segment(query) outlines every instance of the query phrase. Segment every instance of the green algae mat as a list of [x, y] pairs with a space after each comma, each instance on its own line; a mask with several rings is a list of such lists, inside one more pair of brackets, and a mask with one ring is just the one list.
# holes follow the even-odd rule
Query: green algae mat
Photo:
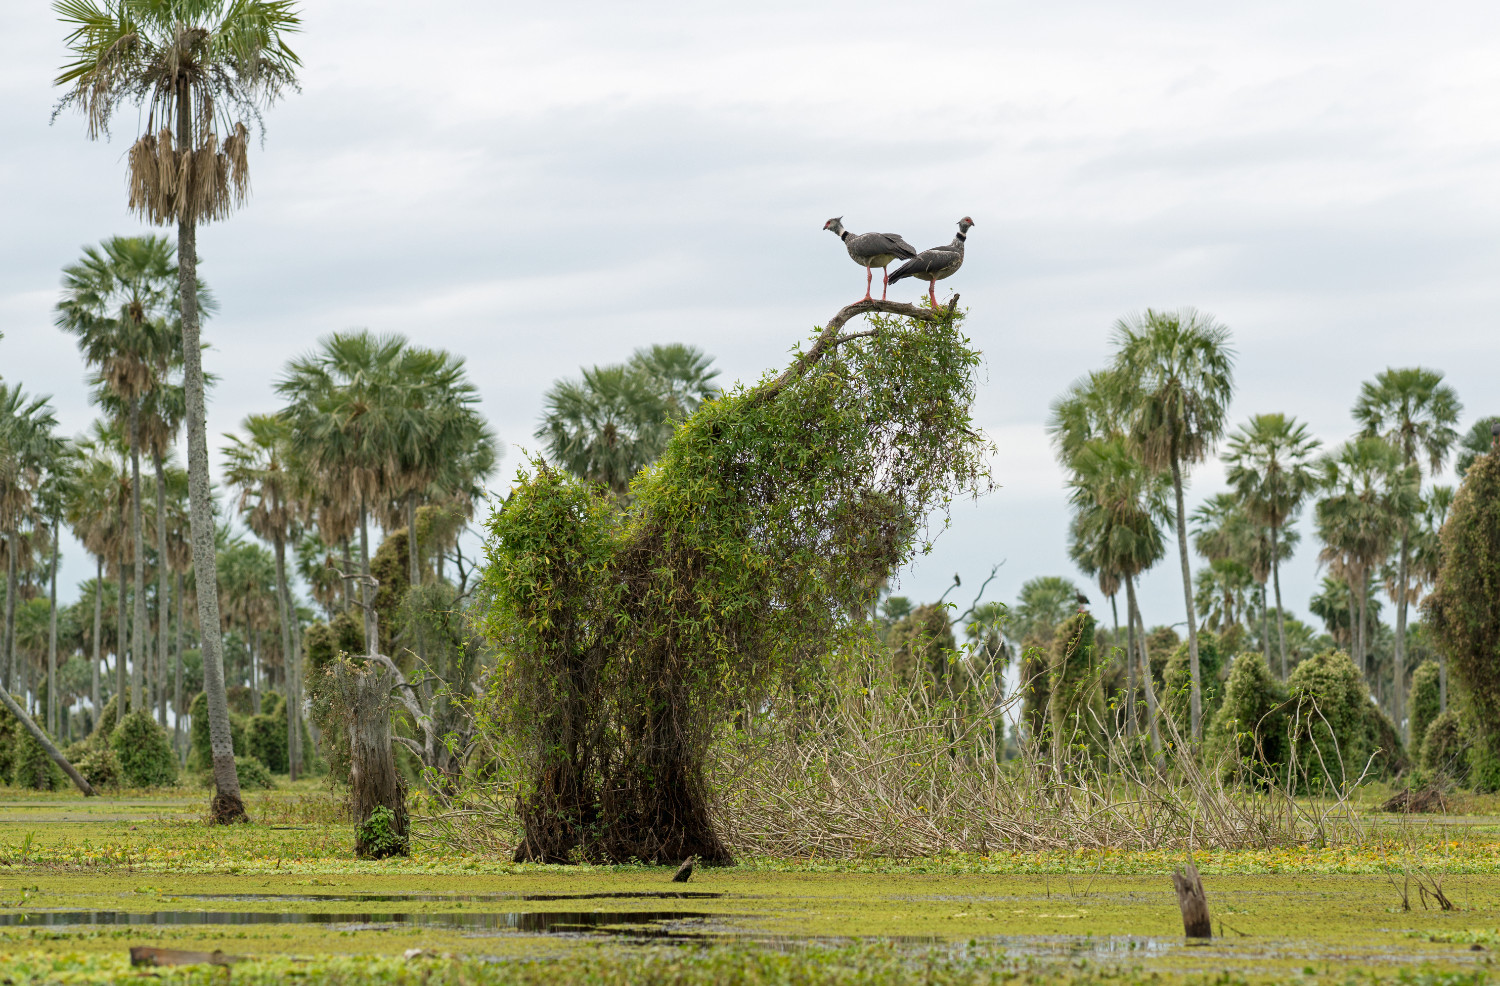
[[[688, 885], [670, 883], [671, 868], [530, 866], [421, 847], [410, 860], [354, 861], [351, 831], [326, 793], [304, 785], [251, 799], [254, 824], [221, 829], [202, 824], [205, 796], [193, 790], [96, 799], [0, 791], [0, 983], [158, 981], [482, 983], [708, 983], [1291, 982], [1500, 983], [1491, 961], [1500, 942], [1500, 845], [1490, 826], [1453, 818], [1369, 827], [1377, 835], [1350, 845], [1195, 853], [1216, 927], [1212, 941], [1185, 941], [1169, 876], [1181, 853], [1085, 851], [856, 862], [750, 859], [731, 869], [699, 869]], [[131, 945], [221, 954], [224, 966], [131, 967]], [[1437, 883], [1454, 909], [1445, 911], [1426, 889]]]

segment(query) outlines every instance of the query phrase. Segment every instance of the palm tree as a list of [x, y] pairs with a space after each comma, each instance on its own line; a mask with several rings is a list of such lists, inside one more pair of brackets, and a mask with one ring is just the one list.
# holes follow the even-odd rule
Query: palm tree
[[238, 507], [246, 523], [257, 536], [272, 543], [275, 562], [276, 606], [278, 611], [286, 673], [286, 691], [290, 774], [292, 781], [297, 777], [300, 701], [295, 620], [286, 572], [285, 549], [288, 540], [297, 537], [296, 514], [298, 499], [293, 488], [294, 477], [288, 466], [292, 433], [286, 417], [266, 414], [247, 416], [243, 424], [247, 437], [229, 436], [230, 444], [223, 448], [226, 482], [240, 491]]
[[94, 434], [78, 444], [81, 460], [66, 508], [66, 517], [76, 536], [96, 559], [96, 576], [94, 582], [94, 606], [91, 705], [96, 719], [102, 707], [100, 675], [102, 665], [103, 597], [107, 560], [117, 555], [116, 546], [120, 533], [112, 521], [115, 516], [114, 501], [121, 469], [111, 451], [118, 443], [115, 436], [97, 421]]
[[[1356, 438], [1321, 460], [1322, 484], [1328, 494], [1316, 504], [1316, 519], [1319, 536], [1325, 545], [1319, 560], [1337, 564], [1352, 590], [1357, 611], [1354, 622], [1353, 639], [1355, 661], [1364, 673], [1370, 648], [1367, 632], [1368, 581], [1397, 539], [1402, 518], [1409, 515], [1418, 505], [1418, 479], [1415, 469], [1403, 464], [1400, 450], [1380, 438]], [[1393, 695], [1393, 707], [1399, 722], [1399, 685]]]
[[[73, 57], [55, 82], [68, 88], [57, 109], [76, 106], [86, 115], [89, 137], [98, 138], [123, 102], [146, 107], [143, 131], [128, 152], [130, 208], [153, 223], [178, 225], [180, 320], [184, 358], [194, 565], [216, 791], [212, 819], [223, 823], [246, 818], [234, 765], [229, 716], [223, 688], [203, 373], [201, 364], [196, 241], [196, 224], [224, 217], [248, 195], [248, 119], [255, 119], [289, 87], [294, 87], [298, 60], [283, 38], [300, 27], [292, 0], [180, 0], [169, 5], [142, 0], [58, 0], [53, 8], [72, 29], [66, 41]], [[221, 142], [217, 127], [237, 116], [230, 133]]]
[[134, 562], [134, 607], [131, 648], [131, 708], [139, 708], [146, 652], [145, 633], [148, 627], [144, 582], [145, 551], [143, 542], [140, 455], [142, 443], [142, 405], [150, 393], [168, 385], [167, 375], [178, 351], [172, 324], [177, 279], [172, 246], [164, 237], [112, 237], [97, 248], [86, 248], [83, 260], [64, 269], [64, 294], [57, 306], [57, 325], [76, 335], [86, 363], [97, 371], [95, 400], [128, 426], [131, 467], [131, 528]]
[[710, 358], [693, 347], [676, 344], [638, 350], [626, 364], [598, 366], [583, 371], [581, 380], [557, 381], [544, 396], [544, 414], [534, 436], [546, 444], [547, 455], [554, 463], [586, 481], [603, 484], [617, 496], [624, 497], [634, 476], [657, 459], [677, 426], [703, 402], [717, 394]]
[[1205, 460], [1224, 431], [1227, 408], [1233, 392], [1232, 372], [1234, 356], [1227, 328], [1190, 307], [1174, 312], [1145, 311], [1144, 315], [1118, 321], [1113, 332], [1116, 349], [1114, 368], [1130, 383], [1132, 411], [1129, 430], [1147, 469], [1171, 471], [1176, 504], [1175, 518], [1189, 641], [1190, 665], [1190, 722], [1193, 742], [1202, 741], [1202, 706], [1198, 643], [1184, 501], [1183, 466]]
[[1162, 558], [1165, 552], [1160, 526], [1169, 513], [1165, 473], [1147, 468], [1126, 436], [1087, 441], [1072, 457], [1072, 473], [1069, 483], [1071, 503], [1075, 511], [1073, 532], [1074, 542], [1095, 545], [1093, 560], [1101, 570], [1113, 571], [1124, 583], [1127, 595], [1127, 706], [1132, 724], [1135, 716], [1134, 684], [1139, 653], [1139, 679], [1145, 693], [1152, 751], [1161, 751], [1156, 698], [1145, 643], [1145, 630], [1136, 597], [1135, 579]]
[[[1440, 471], [1458, 436], [1455, 426], [1462, 408], [1454, 389], [1442, 383], [1443, 373], [1417, 367], [1397, 369], [1389, 368], [1363, 384], [1352, 414], [1366, 436], [1380, 436], [1400, 451], [1403, 464], [1416, 472], [1419, 485], [1424, 461], [1433, 475]], [[1412, 523], [1417, 503], [1412, 501], [1412, 511], [1398, 517], [1399, 543], [1397, 564], [1395, 644], [1394, 648], [1395, 710], [1405, 710], [1405, 635], [1408, 607], [1412, 593], [1410, 581]], [[1397, 723], [1404, 721], [1398, 712]]]
[[1459, 451], [1455, 460], [1455, 474], [1461, 481], [1476, 457], [1488, 453], [1494, 444], [1493, 427], [1500, 424], [1500, 415], [1480, 418], [1464, 435], [1459, 445]]
[[22, 528], [33, 516], [35, 500], [44, 470], [59, 456], [60, 441], [54, 434], [56, 420], [48, 397], [28, 397], [19, 385], [9, 386], [0, 381], [0, 536], [4, 542], [6, 561], [6, 596], [4, 630], [3, 678], [0, 685], [7, 693], [12, 688], [15, 671], [15, 614], [18, 591], [18, 555], [22, 553]]
[[360, 585], [367, 645], [372, 651], [377, 646], [370, 592], [368, 519], [370, 511], [405, 494], [399, 477], [401, 463], [418, 458], [416, 447], [427, 438], [425, 409], [439, 403], [439, 388], [423, 374], [434, 366], [431, 351], [411, 347], [401, 335], [376, 335], [363, 330], [328, 336], [319, 352], [294, 359], [276, 389], [289, 402], [283, 413], [292, 428], [291, 450], [300, 471], [305, 472], [330, 500], [356, 504], [361, 555]]
[[1284, 527], [1297, 513], [1308, 494], [1316, 487], [1316, 476], [1312, 467], [1312, 457], [1321, 443], [1309, 434], [1305, 425], [1281, 413], [1255, 415], [1228, 439], [1228, 480], [1235, 488], [1251, 516], [1269, 527], [1271, 538], [1271, 571], [1276, 604], [1276, 616], [1282, 680], [1288, 675], [1284, 612], [1279, 582], [1280, 540]]
[[44, 473], [37, 498], [41, 513], [47, 524], [51, 555], [48, 567], [49, 585], [49, 620], [47, 654], [47, 671], [48, 699], [46, 717], [48, 731], [56, 736], [58, 726], [57, 637], [57, 579], [59, 564], [59, 545], [63, 515], [72, 496], [79, 459], [76, 446], [66, 440], [59, 440], [53, 448], [51, 457], [43, 465]]

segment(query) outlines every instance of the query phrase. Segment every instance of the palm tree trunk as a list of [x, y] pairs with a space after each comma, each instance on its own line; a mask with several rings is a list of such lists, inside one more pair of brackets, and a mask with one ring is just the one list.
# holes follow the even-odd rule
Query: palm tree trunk
[[[1125, 657], [1126, 671], [1126, 738], [1133, 738], [1137, 732], [1137, 721], [1135, 703], [1135, 682], [1136, 672], [1134, 642], [1134, 626], [1127, 612], [1127, 644]], [[1117, 646], [1119, 634], [1119, 625], [1116, 595], [1110, 596], [1114, 628], [1114, 639]]]
[[1405, 635], [1407, 619], [1409, 565], [1409, 537], [1404, 528], [1401, 539], [1398, 570], [1395, 638], [1393, 652], [1393, 675], [1394, 681], [1393, 700], [1395, 713], [1393, 717], [1399, 734], [1406, 743], [1410, 744], [1405, 714]]
[[48, 686], [47, 729], [53, 736], [57, 734], [57, 619], [57, 586], [59, 517], [54, 516], [52, 526], [52, 552], [50, 578], [49, 601]]
[[138, 398], [132, 400], [130, 408], [129, 436], [131, 464], [131, 533], [134, 556], [133, 561], [133, 601], [130, 674], [130, 706], [133, 711], [142, 708], [142, 682], [145, 663], [148, 659], [146, 635], [148, 627], [144, 586], [144, 565], [145, 561], [140, 470], [140, 402]]
[[1146, 642], [1144, 625], [1139, 612], [1134, 585], [1134, 576], [1126, 579], [1127, 591], [1127, 619], [1132, 622], [1132, 635], [1138, 634], [1136, 640], [1139, 644], [1140, 677], [1147, 704], [1147, 714], [1150, 738], [1153, 754], [1159, 756], [1162, 750], [1162, 746], [1158, 724], [1158, 708], [1152, 679]]
[[418, 542], [416, 528], [416, 495], [414, 491], [406, 496], [405, 511], [408, 535], [409, 575], [410, 586], [416, 587], [420, 582]]
[[20, 706], [16, 704], [8, 690], [0, 689], [0, 705], [21, 723], [21, 724], [43, 748], [50, 758], [64, 771], [86, 797], [97, 795], [94, 790], [55, 746], [48, 735], [36, 725]]
[[[178, 225], [179, 292], [183, 343], [192, 554], [196, 580], [200, 640], [216, 791], [211, 810], [212, 821], [223, 823], [247, 820], [237, 776], [223, 675], [221, 630], [218, 601], [212, 493], [206, 435], [207, 429], [197, 296], [198, 292], [195, 215], [181, 216]], [[191, 148], [191, 94], [185, 79], [178, 83], [177, 141], [180, 149]]]
[[[127, 604], [129, 599], [126, 579], [128, 571], [125, 560], [124, 544], [122, 540], [118, 560], [117, 640], [116, 649], [115, 674], [116, 681], [115, 694], [117, 701], [117, 722], [125, 713], [129, 697], [126, 684], [126, 643], [128, 639], [128, 617]], [[123, 529], [124, 512], [122, 504], [120, 515]]]
[[182, 572], [178, 571], [175, 575], [175, 583], [177, 608], [175, 632], [175, 660], [173, 705], [174, 713], [174, 737], [180, 757], [183, 751], [183, 721], [186, 711], [183, 704], [184, 589]]
[[[352, 608], [351, 583], [346, 579], [340, 579], [340, 592], [342, 597], [344, 612], [349, 612]], [[343, 571], [348, 572], [353, 570], [353, 558], [349, 540], [346, 536], [342, 542], [342, 555], [344, 566]]]
[[170, 601], [168, 582], [164, 460], [159, 450], [153, 450], [153, 461], [156, 483], [156, 528], [158, 583], [158, 636], [155, 683], [157, 697], [158, 721], [164, 728], [167, 720], [166, 662], [168, 653], [168, 644]]
[[247, 626], [249, 675], [249, 681], [251, 696], [252, 715], [263, 713], [260, 696], [258, 666], [259, 634], [258, 629]]
[[1359, 626], [1360, 668], [1368, 674], [1370, 653], [1367, 622], [1368, 584], [1368, 578], [1361, 573], [1357, 615]]
[[1270, 623], [1267, 588], [1265, 583], [1260, 583], [1260, 599], [1262, 607], [1262, 645], [1266, 664], [1268, 669], [1272, 666], [1271, 661]]
[[101, 690], [100, 673], [102, 657], [101, 641], [102, 629], [103, 556], [96, 556], [96, 580], [94, 604], [92, 675], [91, 694], [93, 716], [96, 722], [101, 708]]
[[[285, 697], [287, 709], [289, 780], [297, 780], [297, 766], [296, 751], [298, 731], [296, 696], [296, 659], [291, 630], [292, 616], [285, 564], [285, 543], [282, 532], [277, 530], [273, 540], [276, 570], [277, 605], [280, 618], [285, 678]], [[273, 512], [277, 505], [273, 502]]]
[[373, 655], [378, 653], [378, 642], [373, 624], [372, 600], [370, 596], [370, 562], [367, 523], [367, 513], [364, 495], [361, 493], [359, 517], [360, 529], [361, 573], [364, 577], [360, 583], [360, 595], [367, 654]]
[[1202, 705], [1199, 652], [1196, 619], [1192, 595], [1192, 587], [1185, 516], [1185, 504], [1181, 469], [1176, 452], [1176, 440], [1174, 434], [1171, 464], [1176, 506], [1176, 526], [1188, 628], [1190, 665], [1190, 728], [1192, 741], [1196, 744], [1202, 742]]
[[0, 643], [3, 648], [3, 680], [0, 684], [7, 693], [13, 688], [16, 673], [14, 655], [15, 601], [18, 590], [15, 554], [16, 548], [14, 534], [7, 534], [5, 538], [7, 561], [6, 590], [3, 637]]
[[1273, 524], [1271, 528], [1272, 554], [1272, 575], [1276, 605], [1278, 638], [1281, 668], [1281, 679], [1285, 682], [1289, 673], [1285, 634], [1285, 620], [1279, 581], [1278, 538], [1278, 526]]

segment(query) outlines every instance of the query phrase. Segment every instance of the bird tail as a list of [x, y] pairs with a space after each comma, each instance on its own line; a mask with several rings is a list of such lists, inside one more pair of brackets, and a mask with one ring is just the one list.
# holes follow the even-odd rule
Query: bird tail
[[887, 279], [887, 283], [894, 283], [902, 279], [912, 276], [913, 264], [907, 263], [899, 266], [894, 271], [890, 272]]

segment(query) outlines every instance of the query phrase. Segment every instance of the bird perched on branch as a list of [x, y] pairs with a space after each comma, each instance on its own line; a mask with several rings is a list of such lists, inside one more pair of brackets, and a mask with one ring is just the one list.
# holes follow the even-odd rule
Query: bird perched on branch
[[1080, 591], [1075, 590], [1075, 601], [1081, 613], [1090, 605], [1090, 600], [1085, 594]]
[[889, 274], [887, 283], [893, 283], [908, 276], [929, 281], [929, 298], [934, 309], [938, 307], [935, 295], [935, 282], [955, 274], [963, 264], [966, 235], [969, 228], [976, 225], [972, 219], [966, 216], [958, 222], [959, 231], [950, 244], [925, 250], [897, 268], [895, 272]]
[[899, 234], [876, 233], [853, 234], [842, 227], [841, 217], [834, 217], [825, 223], [824, 229], [834, 232], [845, 244], [850, 257], [867, 270], [867, 291], [863, 300], [871, 300], [872, 269], [877, 267], [883, 270], [883, 284], [882, 299], [884, 301], [889, 283], [887, 265], [897, 259], [909, 259], [918, 256], [916, 249], [904, 240]]

